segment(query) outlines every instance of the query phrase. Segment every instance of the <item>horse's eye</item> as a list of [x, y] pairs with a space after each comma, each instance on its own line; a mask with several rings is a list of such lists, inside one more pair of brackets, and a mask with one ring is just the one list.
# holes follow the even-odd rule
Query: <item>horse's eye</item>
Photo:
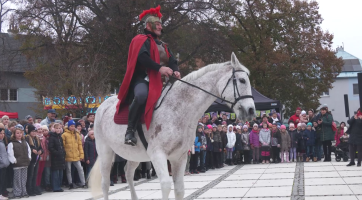
[[238, 80], [243, 84], [247, 83], [246, 82], [244, 78], [242, 78]]

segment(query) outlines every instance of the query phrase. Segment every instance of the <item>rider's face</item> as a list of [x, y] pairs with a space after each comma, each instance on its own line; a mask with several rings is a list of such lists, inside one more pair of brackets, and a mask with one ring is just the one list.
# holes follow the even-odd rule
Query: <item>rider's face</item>
[[162, 32], [161, 33], [162, 29], [162, 24], [159, 22], [154, 22], [155, 28], [155, 29], [152, 28], [152, 24], [151, 23], [147, 23], [147, 28], [148, 30], [153, 32], [154, 33], [158, 36], [161, 36]]

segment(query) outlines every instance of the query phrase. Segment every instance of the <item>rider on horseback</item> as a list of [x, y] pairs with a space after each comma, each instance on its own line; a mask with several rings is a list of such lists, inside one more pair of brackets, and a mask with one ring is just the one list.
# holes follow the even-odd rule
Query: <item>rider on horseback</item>
[[135, 146], [137, 142], [135, 135], [135, 130], [140, 119], [141, 114], [145, 111], [145, 121], [148, 129], [152, 116], [153, 108], [161, 93], [162, 85], [161, 75], [170, 76], [174, 73], [177, 78], [180, 78], [180, 74], [178, 71], [177, 61], [165, 44], [159, 38], [162, 32], [162, 23], [161, 19], [160, 6], [145, 11], [139, 16], [141, 21], [145, 22], [144, 34], [137, 35], [132, 41], [129, 50], [127, 65], [127, 71], [125, 77], [121, 86], [118, 98], [120, 99], [119, 105], [123, 103], [129, 90], [134, 94], [134, 99], [129, 107], [128, 126], [125, 137], [125, 144]]

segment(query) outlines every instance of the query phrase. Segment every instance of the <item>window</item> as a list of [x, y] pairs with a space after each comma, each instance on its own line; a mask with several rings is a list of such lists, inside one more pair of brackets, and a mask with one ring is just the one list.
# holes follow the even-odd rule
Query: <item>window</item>
[[327, 92], [323, 92], [321, 96], [329, 96], [329, 89]]
[[358, 95], [359, 93], [359, 89], [358, 84], [353, 84], [353, 93], [354, 95]]
[[18, 99], [18, 93], [17, 89], [1, 89], [0, 92], [0, 100], [5, 101], [17, 101]]

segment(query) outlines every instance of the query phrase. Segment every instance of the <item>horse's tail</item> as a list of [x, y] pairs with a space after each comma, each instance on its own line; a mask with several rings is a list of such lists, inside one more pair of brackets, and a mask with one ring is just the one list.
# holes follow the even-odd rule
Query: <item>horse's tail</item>
[[102, 190], [101, 181], [102, 179], [100, 167], [100, 159], [97, 159], [91, 171], [89, 176], [88, 185], [90, 188], [92, 195], [93, 199], [100, 198], [102, 195]]

